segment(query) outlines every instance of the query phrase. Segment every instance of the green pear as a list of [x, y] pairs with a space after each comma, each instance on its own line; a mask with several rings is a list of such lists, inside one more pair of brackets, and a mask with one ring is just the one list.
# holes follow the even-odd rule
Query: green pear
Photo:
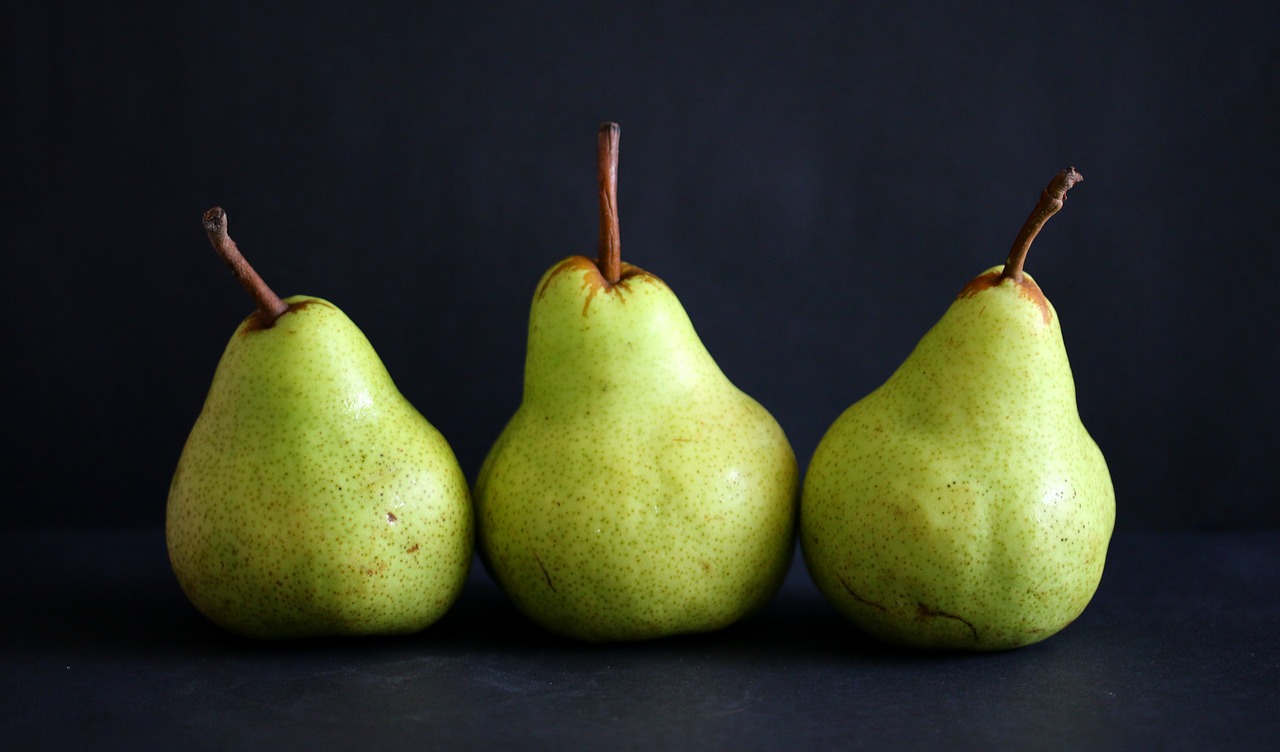
[[1019, 236], [1005, 265], [991, 268], [970, 282], [894, 374], [879, 388], [846, 410], [831, 426], [814, 452], [802, 491], [800, 535], [805, 562], [817, 586], [834, 606], [863, 630], [887, 642], [908, 646], [992, 650], [1028, 645], [1058, 633], [1084, 610], [1099, 584], [1115, 515], [1114, 493], [1105, 460], [1079, 418], [1074, 384], [1056, 311], [1021, 265], [1032, 240], [1081, 176], [1071, 168], [1053, 179]]
[[617, 126], [608, 122], [600, 130], [601, 236], [599, 260], [571, 256], [552, 267], [539, 281], [531, 307], [522, 402], [485, 459], [474, 487], [479, 551], [490, 573], [523, 613], [552, 632], [587, 641], [639, 640], [719, 629], [764, 605], [778, 589], [792, 561], [799, 469], [785, 434], [768, 412], [727, 380], [698, 337], [678, 298], [659, 277], [620, 261], [616, 207]]
[[166, 535], [172, 567], [186, 595], [205, 616], [232, 632], [259, 638], [407, 633], [423, 629], [443, 615], [461, 591], [473, 552], [473, 519], [466, 480], [447, 442], [398, 391], [374, 349], [356, 325], [330, 302], [307, 295], [278, 299], [250, 268], [226, 233], [226, 214], [216, 207], [204, 215], [211, 241], [259, 303], [259, 310], [244, 320], [233, 335], [217, 367], [207, 399], [182, 452], [167, 501]]

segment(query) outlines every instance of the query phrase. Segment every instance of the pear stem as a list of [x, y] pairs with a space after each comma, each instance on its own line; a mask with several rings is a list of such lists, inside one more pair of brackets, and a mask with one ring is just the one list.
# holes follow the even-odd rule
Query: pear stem
[[263, 326], [269, 327], [289, 309], [288, 305], [272, 291], [243, 256], [235, 243], [228, 234], [228, 218], [226, 212], [220, 207], [213, 207], [205, 212], [203, 216], [204, 228], [214, 249], [227, 265], [240, 283], [256, 301]]
[[1085, 178], [1073, 167], [1069, 167], [1056, 175], [1042, 193], [1039, 200], [1016, 237], [999, 279], [1010, 279], [1017, 283], [1023, 282], [1023, 267], [1026, 256], [1035, 237], [1050, 217], [1062, 208], [1065, 201], [1067, 191]]
[[620, 237], [617, 204], [617, 176], [620, 128], [617, 123], [607, 122], [600, 125], [598, 133], [598, 171], [600, 218], [600, 230], [597, 266], [605, 280], [611, 285], [617, 283], [621, 277]]

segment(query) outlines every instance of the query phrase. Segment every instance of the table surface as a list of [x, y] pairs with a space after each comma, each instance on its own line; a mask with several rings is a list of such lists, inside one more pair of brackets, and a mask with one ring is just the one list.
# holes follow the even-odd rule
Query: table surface
[[1237, 533], [1116, 533], [1099, 593], [1081, 618], [1057, 636], [1028, 648], [989, 654], [923, 652], [886, 648], [858, 634], [820, 597], [798, 557], [779, 596], [761, 613], [718, 633], [633, 644], [587, 646], [546, 635], [521, 617], [477, 564], [459, 601], [439, 623], [412, 637], [260, 643], [227, 635], [203, 619], [186, 601], [168, 567], [162, 532], [149, 530], [0, 530], [4, 638], [0, 642], [0, 738], [5, 749], [423, 749], [1098, 749], [1278, 749], [1280, 744], [1280, 531]]

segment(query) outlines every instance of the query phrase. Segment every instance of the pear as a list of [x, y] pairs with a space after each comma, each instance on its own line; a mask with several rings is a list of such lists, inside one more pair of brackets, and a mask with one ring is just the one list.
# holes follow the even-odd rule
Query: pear
[[1005, 265], [991, 268], [971, 281], [885, 384], [846, 410], [831, 426], [815, 450], [805, 478], [801, 506], [800, 537], [804, 559], [817, 586], [836, 608], [866, 632], [895, 645], [996, 651], [1034, 643], [1059, 632], [1082, 612], [1098, 587], [1115, 516], [1114, 492], [1104, 457], [1080, 420], [1071, 372], [1056, 311], [1023, 266], [1029, 245], [1047, 218], [1061, 208], [1067, 190], [1083, 178], [1072, 168], [1055, 176], [1018, 236]]
[[483, 463], [474, 487], [479, 554], [491, 574], [523, 614], [554, 633], [586, 641], [638, 640], [719, 629], [763, 606], [777, 590], [791, 563], [798, 498], [798, 467], [785, 433], [766, 410], [727, 379], [705, 348], [675, 294], [658, 276], [621, 261], [616, 206], [618, 125], [606, 122], [599, 131], [601, 234], [598, 259], [572, 256], [554, 265], [538, 282], [530, 310], [523, 399]]
[[473, 553], [473, 517], [465, 478], [447, 442], [399, 392], [373, 348], [357, 326], [332, 303], [312, 296], [277, 297], [248, 265], [226, 232], [227, 213], [214, 207], [203, 218], [212, 244], [260, 305], [235, 331], [218, 365], [206, 400], [181, 455], [167, 498], [166, 535], [172, 567], [186, 595], [205, 616], [234, 633], [261, 638], [408, 633], [423, 629], [443, 615], [461, 591]]

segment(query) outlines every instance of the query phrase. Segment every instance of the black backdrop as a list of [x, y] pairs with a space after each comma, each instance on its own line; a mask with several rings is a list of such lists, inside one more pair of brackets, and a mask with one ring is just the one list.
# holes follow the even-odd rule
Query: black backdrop
[[730, 378], [772, 410], [804, 463], [833, 417], [886, 378], [969, 278], [999, 261], [1045, 182], [1073, 163], [1087, 178], [1040, 237], [1026, 266], [1058, 307], [1076, 377], [1082, 417], [1112, 464], [1121, 528], [1235, 528], [1277, 524], [1277, 336], [1275, 231], [1280, 35], [1274, 4], [1091, 3], [638, 3], [626, 10], [600, 3], [322, 3], [298, 13], [266, 2], [85, 7], [30, 3], [5, 11], [0, 29], [3, 159], [0, 241], [4, 262], [5, 525], [160, 525], [170, 475], [226, 340], [252, 305], [209, 249], [198, 220], [208, 205], [225, 205], [238, 243], [278, 292], [316, 294], [336, 302], [366, 331], [405, 395], [449, 438], [469, 478], [519, 400], [527, 309], [537, 277], [563, 255], [595, 252], [595, 125], [607, 119], [621, 122], [620, 208], [624, 258], [663, 276], [681, 297], [705, 343]]

